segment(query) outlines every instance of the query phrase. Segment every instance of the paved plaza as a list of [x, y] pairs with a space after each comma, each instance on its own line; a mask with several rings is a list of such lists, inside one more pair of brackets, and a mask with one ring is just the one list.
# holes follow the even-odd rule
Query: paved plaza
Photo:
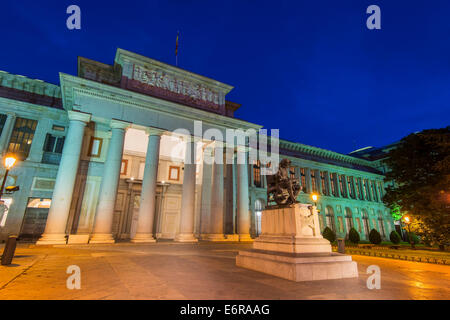
[[[217, 244], [203, 242], [196, 244], [184, 244], [169, 242], [160, 242], [155, 244], [138, 245], [127, 243], [121, 243], [110, 245], [96, 245], [41, 247], [25, 244], [19, 244], [16, 250], [16, 255], [11, 266], [0, 266], [0, 299], [211, 299], [450, 299], [450, 266], [360, 256], [354, 255], [353, 259], [358, 263], [359, 279], [331, 280], [297, 283], [241, 268], [235, 266], [235, 257], [238, 251], [250, 248], [250, 244], [221, 243]], [[66, 272], [69, 265], [78, 265], [81, 271], [81, 289], [67, 290], [66, 281], [69, 276]], [[366, 272], [369, 265], [378, 265], [381, 270], [381, 289], [368, 290], [366, 281], [369, 276]]]

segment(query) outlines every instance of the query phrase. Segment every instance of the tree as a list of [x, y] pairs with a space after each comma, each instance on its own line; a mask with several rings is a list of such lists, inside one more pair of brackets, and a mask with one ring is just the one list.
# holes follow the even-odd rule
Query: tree
[[396, 231], [392, 231], [390, 234], [390, 241], [394, 244], [399, 244], [401, 240], [401, 238], [399, 234]]
[[353, 243], [358, 244], [360, 241], [360, 236], [358, 232], [355, 228], [351, 228], [349, 232], [349, 240]]
[[375, 229], [372, 229], [369, 234], [369, 241], [373, 244], [380, 244], [382, 240], [381, 237], [380, 233]]
[[384, 203], [398, 214], [397, 205], [401, 213], [407, 212], [415, 222], [411, 224], [411, 230], [434, 243], [438, 244], [440, 248], [444, 250], [444, 245], [450, 242], [450, 195], [448, 191], [450, 187], [450, 126], [442, 129], [431, 129], [408, 135], [400, 141], [397, 147], [390, 150], [385, 161], [390, 170], [386, 175], [385, 180], [389, 185], [383, 198]]
[[328, 227], [326, 227], [323, 231], [323, 237], [332, 243], [335, 241], [336, 237], [336, 235], [333, 230]]

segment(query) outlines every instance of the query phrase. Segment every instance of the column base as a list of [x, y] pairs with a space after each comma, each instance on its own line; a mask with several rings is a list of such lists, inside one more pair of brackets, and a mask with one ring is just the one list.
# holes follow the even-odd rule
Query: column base
[[47, 234], [43, 233], [41, 237], [36, 243], [36, 245], [48, 245], [65, 244], [67, 243], [66, 234]]
[[89, 241], [89, 244], [108, 244], [115, 243], [115, 241], [112, 235], [113, 234], [93, 234]]
[[251, 234], [239, 234], [239, 241], [242, 242], [253, 242], [253, 240], [250, 235]]
[[137, 233], [139, 234], [135, 234], [134, 238], [131, 239], [130, 242], [135, 243], [155, 243], [156, 241], [152, 234], [148, 233]]
[[205, 240], [210, 241], [225, 241], [227, 240], [224, 235], [225, 234], [208, 234]]
[[187, 242], [194, 243], [198, 242], [198, 239], [194, 237], [194, 234], [190, 233], [186, 234], [177, 234], [174, 240], [176, 242]]

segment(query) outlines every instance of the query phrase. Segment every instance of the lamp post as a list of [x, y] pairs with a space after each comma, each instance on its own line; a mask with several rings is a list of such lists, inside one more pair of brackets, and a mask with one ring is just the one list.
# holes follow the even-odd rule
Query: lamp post
[[311, 195], [311, 197], [314, 202], [314, 206], [317, 207], [318, 194], [314, 193]]
[[403, 222], [407, 225], [408, 229], [408, 236], [410, 244], [412, 249], [415, 249], [415, 246], [414, 241], [411, 236], [411, 227], [410, 229], [411, 220], [409, 216], [407, 215], [403, 217]]
[[0, 199], [2, 198], [3, 194], [4, 188], [9, 171], [14, 165], [16, 163], [17, 159], [12, 155], [7, 155], [4, 160], [4, 164], [6, 169], [5, 172], [0, 190]]

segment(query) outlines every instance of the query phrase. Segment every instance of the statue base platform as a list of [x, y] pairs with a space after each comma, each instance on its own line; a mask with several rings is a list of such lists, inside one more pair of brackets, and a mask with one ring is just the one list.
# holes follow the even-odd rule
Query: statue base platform
[[236, 265], [242, 267], [294, 281], [306, 281], [351, 278], [358, 277], [357, 265], [350, 256], [332, 252], [330, 242], [321, 236], [316, 208], [310, 205], [297, 203], [291, 206], [282, 208], [270, 208], [262, 212], [261, 223], [262, 234], [253, 242], [253, 249], [245, 251], [240, 251], [236, 259]]

